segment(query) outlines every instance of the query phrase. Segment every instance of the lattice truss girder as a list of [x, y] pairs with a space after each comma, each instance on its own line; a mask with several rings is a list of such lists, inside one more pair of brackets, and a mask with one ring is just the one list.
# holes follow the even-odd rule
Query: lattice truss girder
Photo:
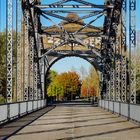
[[128, 65], [127, 62], [127, 55], [126, 57], [127, 53], [126, 44], [126, 39], [127, 33], [126, 28], [127, 12], [127, 0], [123, 0], [122, 6], [121, 21], [121, 36], [120, 34], [121, 38], [121, 72], [120, 70], [121, 78], [121, 97], [120, 97], [122, 102], [126, 102], [127, 100], [127, 78], [128, 80], [127, 74], [128, 76], [127, 71], [128, 67], [126, 66]]
[[[104, 71], [103, 72], [103, 83], [105, 83], [107, 88], [105, 89], [102, 90], [108, 90], [108, 87], [107, 87], [108, 83], [107, 81], [110, 80], [110, 88], [110, 95], [106, 95], [111, 97], [109, 98], [116, 101], [116, 90], [119, 98], [120, 90], [120, 77], [119, 72], [120, 64], [119, 60], [120, 50], [120, 43], [116, 43], [120, 40], [117, 37], [117, 33], [119, 32], [118, 28], [119, 30], [120, 19], [122, 3], [122, 1], [118, 0], [114, 0], [116, 1], [108, 1], [107, 4], [110, 5], [110, 4], [114, 5], [114, 8], [112, 9], [108, 9], [107, 11], [107, 15], [105, 19], [104, 26], [104, 34], [108, 37], [103, 37], [102, 40], [102, 47], [101, 52], [103, 60]], [[108, 92], [106, 91], [100, 94], [109, 93], [109, 92]], [[108, 80], [105, 79], [108, 78]], [[117, 85], [117, 89], [116, 87]]]
[[110, 99], [113, 101], [115, 101], [115, 69], [113, 68], [111, 68], [110, 75], [111, 79], [110, 80]]
[[[94, 37], [100, 37], [105, 36], [103, 37], [108, 37], [108, 34], [104, 34], [103, 29], [104, 28], [92, 26], [94, 25], [92, 24], [101, 17], [105, 15], [106, 15], [107, 11], [113, 9], [114, 5], [113, 4], [101, 5], [97, 5], [90, 2], [87, 2], [83, 0], [61, 0], [58, 2], [54, 3], [47, 5], [48, 4], [43, 5], [39, 4], [34, 4], [34, 7], [37, 9], [38, 15], [43, 17], [49, 22], [53, 25], [57, 27], [61, 32], [54, 31], [47, 33], [49, 32], [45, 32], [39, 33], [41, 37], [45, 35], [50, 37], [56, 37], [60, 39], [61, 40], [59, 44], [51, 46], [41, 55], [41, 58], [45, 57], [45, 60], [47, 57], [45, 56], [52, 54], [52, 52], [54, 57], [56, 53], [54, 50], [57, 49], [57, 48], [67, 44], [68, 45], [72, 47], [71, 51], [74, 52], [73, 47], [75, 47], [77, 45], [81, 45], [88, 48], [88, 49], [92, 51], [92, 54], [95, 59], [93, 60], [98, 64], [98, 68], [102, 66], [102, 59], [100, 51], [100, 48], [96, 48], [95, 46], [91, 46], [89, 43], [88, 45], [83, 42], [84, 37], [85, 38]], [[73, 23], [77, 24], [81, 26], [81, 28], [74, 32], [68, 32], [64, 27], [65, 24], [70, 24], [68, 23]], [[84, 12], [85, 15], [78, 17], [74, 18], [69, 18], [62, 15], [67, 13], [77, 13], [81, 16]], [[66, 21], [62, 23], [64, 24], [56, 24], [56, 22], [52, 20], [54, 19], [52, 18], [56, 18], [60, 20]], [[85, 33], [83, 30], [86, 28], [90, 28], [96, 30], [95, 32], [89, 32]], [[80, 21], [83, 20], [90, 18], [92, 17], [88, 24]], [[69, 2], [72, 1], [77, 2], [77, 4], [73, 5], [67, 4], [67, 2]], [[82, 10], [79, 8], [89, 8], [89, 10]], [[58, 52], [57, 50], [57, 55], [59, 54], [61, 55], [65, 52]], [[61, 10], [56, 10], [57, 8], [61, 8]], [[74, 8], [74, 10], [68, 9], [70, 8]], [[113, 28], [116, 28], [114, 25], [113, 26]], [[88, 56], [88, 54], [83, 54]], [[47, 66], [48, 68], [48, 64], [47, 62]], [[52, 7], [53, 9], [53, 10], [51, 9]], [[64, 9], [67, 8], [67, 10]], [[112, 36], [112, 34], [109, 35]], [[44, 32], [43, 28], [42, 29]], [[71, 53], [74, 54], [76, 53]]]
[[17, 15], [16, 13], [17, 17], [17, 21], [16, 22], [17, 26], [16, 31], [17, 29], [17, 101], [22, 101], [23, 99], [23, 47], [22, 40], [23, 42], [23, 37], [21, 33], [22, 31], [23, 33], [22, 26], [22, 22], [21, 7], [21, 2], [22, 1], [18, 0], [17, 1], [16, 5], [17, 4], [16, 8], [17, 10], [16, 9]]
[[[64, 16], [57, 14], [60, 13], [66, 13], [66, 11], [64, 10], [45, 10], [48, 8], [80, 8], [81, 5], [74, 5], [76, 6], [69, 5], [69, 6], [64, 4], [68, 2], [71, 0], [62, 1], [64, 0], [57, 2], [49, 5], [35, 5], [35, 7], [38, 8], [38, 13], [56, 26], [62, 31], [60, 36], [61, 40], [63, 40], [60, 44], [56, 45], [50, 47], [46, 53], [42, 55], [42, 57], [51, 53], [53, 50], [66, 44], [70, 44], [73, 45], [73, 43], [81, 44], [84, 46], [86, 46], [82, 41], [83, 40], [78, 37], [83, 35], [83, 34], [87, 37], [91, 36], [102, 37], [102, 45], [101, 52], [100, 54], [100, 50], [96, 49], [95, 47], [91, 49], [91, 46], [87, 46], [88, 47], [92, 50], [93, 50], [93, 54], [95, 54], [95, 56], [99, 56], [104, 67], [103, 82], [103, 92], [106, 93], [105, 87], [108, 91], [109, 94], [107, 98], [111, 97], [114, 101], [116, 96], [118, 101], [120, 101], [121, 95], [120, 97], [121, 88], [120, 70], [121, 64], [121, 59], [120, 55], [121, 50], [120, 43], [121, 43], [120, 38], [118, 40], [117, 36], [120, 36], [117, 34], [118, 30], [118, 26], [120, 23], [120, 18], [122, 3], [122, 1], [118, 0], [116, 0], [112, 2], [107, 2], [106, 5], [96, 5], [92, 3], [87, 3], [84, 1], [75, 0], [76, 2], [84, 4], [83, 7], [93, 7], [99, 8], [99, 10], [95, 10], [88, 14], [74, 20]], [[98, 16], [93, 20], [88, 23], [90, 24], [83, 24], [82, 22], [82, 28], [76, 32], [72, 33], [67, 32], [62, 24], [58, 24], [54, 23], [52, 19], [49, 17], [53, 17], [64, 20], [66, 23], [74, 23], [79, 24], [81, 25], [80, 21], [81, 19], [85, 19], [91, 17], [95, 17], [93, 16]], [[93, 26], [92, 23], [102, 16], [100, 14], [106, 15], [105, 19], [104, 28], [102, 29], [98, 27]], [[83, 29], [87, 27], [88, 27], [96, 29], [99, 31], [96, 33], [82, 33]], [[42, 33], [45, 34], [49, 36], [59, 35], [61, 33], [55, 32], [46, 32]], [[107, 86], [107, 80], [111, 80], [110, 81]], [[111, 89], [108, 89], [109, 84]], [[77, 10], [75, 10], [75, 12], [80, 12]], [[120, 42], [117, 45], [116, 42]], [[71, 13], [71, 11], [68, 12]]]
[[130, 12], [129, 17], [130, 21], [129, 30], [129, 52], [130, 50], [129, 55], [129, 59], [130, 63], [129, 67], [130, 83], [130, 88], [129, 95], [130, 103], [136, 103], [136, 0], [130, 0], [129, 3], [129, 10]]
[[[43, 63], [44, 65], [43, 57], [47, 58], [46, 56], [53, 52], [56, 49], [66, 44], [71, 45], [69, 46], [74, 47], [74, 44], [85, 46], [90, 50], [92, 50], [94, 56], [98, 58], [103, 66], [103, 91], [104, 93], [108, 92], [107, 98], [109, 99], [120, 101], [126, 101], [127, 73], [126, 68], [127, 70], [127, 60], [125, 56], [126, 46], [126, 25], [125, 27], [126, 22], [125, 18], [126, 10], [126, 0], [116, 0], [108, 2], [104, 5], [96, 5], [90, 2], [87, 2], [83, 0], [74, 0], [72, 1], [79, 3], [76, 5], [70, 5], [64, 4], [72, 0], [62, 0], [58, 2], [47, 5], [41, 5], [32, 1], [30, 5], [28, 0], [23, 0], [27, 5], [23, 9], [24, 13], [25, 31], [25, 43], [28, 49], [25, 49], [26, 55], [29, 55], [30, 61], [27, 60], [28, 56], [26, 57], [25, 62], [25, 79], [30, 79], [25, 81], [25, 94], [24, 96], [28, 95], [28, 89], [30, 92], [30, 99], [34, 98], [33, 97], [33, 90], [35, 93], [35, 98], [41, 98], [41, 94], [36, 95], [41, 92], [44, 88], [42, 83], [42, 89], [38, 89], [41, 85], [35, 83], [40, 83], [41, 79], [44, 80], [42, 75], [44, 74], [42, 70], [44, 68]], [[56, 45], [50, 46], [44, 54], [40, 54], [40, 50], [35, 50], [33, 46], [37, 44], [39, 49], [42, 47], [41, 35], [52, 36], [57, 36], [62, 41]], [[89, 14], [83, 16], [79, 18], [71, 19], [67, 17], [60, 15], [66, 13], [65, 8], [71, 8], [75, 8], [74, 12], [83, 12], [79, 10], [76, 10], [81, 8], [95, 8], [99, 10], [85, 11]], [[53, 25], [57, 26], [58, 29], [61, 30], [61, 33], [55, 32], [39, 32], [40, 27], [38, 21], [41, 15], [42, 16]], [[102, 45], [101, 50], [95, 47], [88, 45], [84, 44], [83, 40], [82, 40], [81, 36], [88, 37], [98, 37], [98, 36], [102, 37]], [[72, 33], [65, 30], [63, 24], [57, 24], [53, 21], [51, 17], [60, 19], [65, 21], [65, 24], [71, 23], [75, 23], [81, 25], [81, 28], [77, 31]], [[132, 91], [130, 96], [134, 103], [135, 101], [135, 91], [133, 90], [135, 87], [135, 70], [131, 68], [131, 86], [130, 90]], [[104, 15], [106, 15], [105, 18], [104, 27], [102, 28], [91, 25], [99, 18]], [[134, 47], [135, 35], [134, 30], [135, 32], [135, 26], [131, 26], [130, 30], [131, 36], [131, 46]], [[131, 25], [133, 24], [134, 18], [134, 1], [135, 0], [131, 1]], [[86, 27], [93, 28], [98, 31], [94, 33], [84, 33], [83, 31]], [[37, 53], [38, 51], [40, 56], [42, 60], [35, 63], [33, 58]], [[88, 24], [82, 23], [80, 21], [91, 17], [95, 17]], [[35, 24], [34, 28], [36, 33], [35, 38], [29, 33], [33, 32], [33, 25], [32, 23], [33, 19]], [[52, 8], [64, 8], [63, 10], [46, 10], [47, 8], [51, 9]], [[121, 9], [122, 7], [122, 22], [120, 21]], [[71, 10], [67, 10], [67, 13], [72, 13]], [[120, 28], [118, 26], [121, 22], [122, 24]], [[131, 54], [132, 63], [134, 60]], [[37, 42], [38, 43], [34, 42], [36, 37]], [[121, 35], [117, 33], [121, 31]], [[119, 35], [122, 38], [118, 38]], [[32, 14], [32, 20], [31, 17], [31, 12]], [[34, 13], [34, 8], [36, 11]], [[34, 14], [37, 14], [36, 17]], [[36, 54], [33, 52], [36, 51]]]
[[[44, 82], [45, 78], [44, 69], [44, 58], [43, 58], [39, 60], [38, 59], [38, 63], [35, 67], [37, 66], [38, 68], [38, 70], [35, 76], [36, 77], [37, 75], [37, 84], [38, 82], [37, 87], [37, 93], [39, 94], [35, 94], [38, 99], [44, 98], [45, 94], [45, 90], [44, 92], [45, 87]], [[38, 50], [38, 56], [40, 59], [41, 53], [41, 49], [43, 48], [43, 44], [42, 39], [39, 35], [41, 31], [40, 15], [38, 15], [37, 9], [35, 9], [34, 14], [34, 23], [35, 31], [35, 35], [37, 42], [38, 43], [36, 43], [38, 47], [37, 52]]]
[[111, 100], [111, 90], [110, 85], [111, 87], [111, 81], [109, 79], [107, 82], [107, 91], [106, 89], [107, 93], [105, 95], [105, 99], [107, 100]]
[[13, 46], [12, 41], [13, 43], [13, 13], [12, 15], [13, 11], [12, 13], [13, 9], [13, 5], [12, 0], [7, 0], [6, 7], [7, 15], [7, 19], [6, 17], [7, 21], [6, 20], [7, 24], [7, 27], [6, 25], [7, 30], [6, 35], [6, 56], [7, 54], [6, 61], [7, 72], [6, 85], [6, 89], [7, 101], [8, 103], [12, 102], [12, 71], [13, 73], [12, 64], [13, 64], [12, 61], [13, 63], [12, 58], [12, 50]]
[[22, 8], [24, 20], [25, 30], [24, 32], [25, 36], [25, 47], [24, 66], [25, 70], [24, 75], [24, 100], [31, 100], [40, 98], [42, 93], [41, 86], [41, 79], [39, 66], [38, 51], [37, 45], [38, 39], [36, 35], [35, 36], [35, 31], [38, 30], [37, 19], [38, 18], [34, 18], [35, 16], [35, 12], [33, 7], [32, 9], [32, 4], [37, 1], [30, 0], [32, 1], [26, 0], [22, 0]]
[[[33, 65], [34, 69], [34, 80], [33, 78], [34, 84], [34, 100], [37, 100], [38, 98], [38, 63], [34, 63]], [[38, 22], [36, 21], [39, 21], [35, 18], [37, 18], [35, 11], [34, 14], [34, 27], [37, 27], [35, 29], [35, 33], [37, 32], [37, 28]], [[36, 36], [35, 37], [37, 38], [37, 35], [35, 34]]]
[[121, 70], [120, 72], [121, 68], [120, 70], [121, 66], [120, 68], [121, 64], [120, 65], [121, 62], [119, 58], [116, 59], [115, 73], [116, 78], [115, 79], [115, 89], [116, 87], [115, 92], [116, 92], [115, 95], [116, 93], [115, 99], [116, 97], [116, 101], [121, 101], [121, 86], [120, 88], [121, 84], [120, 86], [121, 78]]
[[26, 19], [24, 16], [24, 100], [27, 101], [28, 99], [28, 88], [29, 84], [28, 86], [29, 82], [29, 48], [28, 33], [28, 20], [29, 16], [27, 12], [27, 10], [24, 10], [23, 16], [25, 13], [26, 17]]
[[[84, 37], [85, 38], [92, 37], [100, 37], [103, 35], [103, 31], [101, 27], [96, 27], [92, 25], [94, 22], [104, 15], [106, 10], [105, 10], [107, 6], [105, 5], [96, 5], [90, 2], [87, 2], [83, 0], [79, 1], [80, 0], [73, 0], [72, 1], [79, 3], [74, 5], [66, 4], [66, 5], [64, 4], [68, 2], [72, 0], [70, 0], [66, 0], [68, 1], [61, 1], [47, 5], [35, 5], [35, 6], [38, 10], [38, 14], [40, 14], [42, 16], [49, 22], [53, 25], [57, 27], [61, 32], [54, 31], [47, 33], [48, 32], [44, 32], [40, 35], [44, 35], [54, 37], [57, 35], [57, 39], [58, 38], [61, 40], [59, 44], [51, 46], [48, 49], [47, 47], [48, 50], [49, 51], [42, 55], [42, 57], [49, 54], [59, 47], [60, 47], [66, 44], [70, 46], [71, 46], [73, 52], [73, 47], [75, 47], [77, 45], [81, 45], [88, 48], [90, 50], [92, 50], [93, 54], [94, 54], [98, 57], [100, 57], [100, 50], [94, 46], [88, 45], [83, 42]], [[74, 32], [68, 32], [64, 27], [64, 25], [71, 23], [74, 23], [82, 26], [81, 27], [81, 28]], [[62, 15], [66, 13], [68, 14], [71, 13], [75, 13], [80, 14], [85, 13], [85, 15], [75, 18], [69, 18]], [[65, 21], [64, 23], [56, 24], [54, 20], [53, 22], [53, 18], [61, 19], [61, 20]], [[93, 32], [86, 32], [88, 33], [83, 32], [84, 29], [88, 27], [97, 31]], [[81, 20], [84, 20], [90, 18], [93, 17], [92, 20], [87, 23], [81, 22]], [[82, 8], [93, 8], [90, 10], [81, 10], [81, 5], [82, 3]], [[58, 8], [60, 8], [60, 7], [64, 10], [56, 10]], [[74, 10], [68, 9], [71, 7], [76, 9]], [[108, 6], [108, 8], [111, 8], [113, 6]], [[51, 8], [56, 8], [54, 11], [54, 9], [52, 10]], [[64, 9], [67, 8], [67, 10]], [[48, 9], [49, 7], [49, 11]]]
[[127, 90], [127, 61], [126, 56], [122, 56], [121, 61], [121, 100], [122, 102], [126, 102], [127, 100], [127, 92], [126, 94]]

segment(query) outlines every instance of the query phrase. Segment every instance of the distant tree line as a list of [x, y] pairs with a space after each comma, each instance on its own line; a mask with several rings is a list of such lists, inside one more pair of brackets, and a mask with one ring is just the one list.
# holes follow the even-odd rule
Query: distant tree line
[[83, 76], [84, 78], [82, 80], [81, 93], [81, 97], [85, 98], [94, 96], [98, 97], [99, 95], [99, 77], [94, 67], [90, 67], [89, 71], [87, 72], [86, 73], [83, 69], [82, 71], [84, 76]]
[[47, 78], [47, 84], [49, 81], [49, 84], [47, 86], [47, 93], [48, 97], [52, 97], [56, 99], [57, 100], [71, 100], [75, 99], [76, 96], [80, 96], [81, 82], [79, 76], [76, 72], [67, 72], [59, 74], [58, 74], [54, 71], [50, 71], [49, 74], [49, 78]]
[[76, 98], [86, 98], [94, 96], [98, 96], [99, 94], [99, 81], [98, 76], [95, 69], [93, 68], [94, 67], [90, 68], [88, 76], [84, 71], [86, 70], [82, 70], [83, 72], [84, 78], [81, 79], [79, 75], [74, 71], [67, 72], [59, 74], [57, 72], [50, 70], [46, 80], [47, 86], [46, 91], [48, 98], [55, 100], [72, 100]]

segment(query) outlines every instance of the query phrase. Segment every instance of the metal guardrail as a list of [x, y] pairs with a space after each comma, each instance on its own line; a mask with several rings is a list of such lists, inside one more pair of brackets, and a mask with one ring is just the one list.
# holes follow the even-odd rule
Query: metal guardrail
[[99, 106], [105, 109], [114, 113], [116, 113], [129, 119], [137, 122], [140, 123], [140, 105], [135, 104], [131, 104], [119, 102], [112, 101], [106, 100], [99, 100]]
[[46, 100], [45, 98], [45, 100], [41, 100], [31, 101], [22, 102], [7, 104], [0, 105], [0, 125], [7, 122], [12, 120], [16, 118], [20, 118], [22, 116], [35, 111], [40, 109], [46, 106], [47, 105]]

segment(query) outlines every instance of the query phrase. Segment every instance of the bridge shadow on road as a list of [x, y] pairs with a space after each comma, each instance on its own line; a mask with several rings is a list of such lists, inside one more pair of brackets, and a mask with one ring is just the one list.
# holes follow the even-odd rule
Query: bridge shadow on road
[[108, 131], [99, 133], [87, 135], [76, 136], [73, 138], [74, 137], [69, 137], [57, 139], [55, 140], [71, 140], [76, 139], [74, 140], [78, 139], [85, 138], [85, 140], [90, 137], [92, 137], [92, 138], [96, 136], [98, 136], [110, 134], [121, 132], [132, 130], [140, 128], [137, 126], [138, 127], [133, 127], [122, 129], [117, 129], [112, 131]]
[[49, 107], [40, 110], [36, 112], [34, 112], [28, 115], [24, 116], [21, 118], [17, 119], [12, 122], [11, 121], [8, 125], [8, 123], [4, 125], [0, 126], [0, 140], [3, 139], [1, 140], [5, 140], [7, 139], [11, 136], [15, 134], [22, 129], [36, 120], [48, 112], [52, 110], [55, 106], [53, 105], [51, 106], [47, 106]]
[[[65, 128], [56, 129], [41, 131], [30, 132], [15, 134], [18, 135], [26, 135], [33, 134], [36, 133], [34, 134], [40, 133], [53, 132], [57, 131], [55, 132], [59, 131], [72, 129], [73, 127], [65, 127]], [[88, 127], [95, 126], [100, 126], [104, 125], [115, 124], [125, 122], [127, 121], [117, 121], [115, 122], [106, 123], [102, 123], [91, 125], [89, 125], [77, 126], [73, 128], [76, 128]], [[134, 128], [132, 129], [138, 128], [140, 127], [131, 127], [133, 128], [129, 128], [131, 129]], [[116, 132], [119, 131], [118, 129]], [[62, 121], [61, 124], [63, 123]], [[42, 124], [45, 125], [47, 124]], [[66, 137], [65, 139], [67, 140]], [[73, 123], [72, 121], [71, 123]], [[125, 130], [124, 128], [123, 130]], [[78, 122], [78, 121], [77, 120], [77, 122]], [[31, 125], [30, 124], [30, 126], [31, 126]], [[126, 130], [127, 130], [127, 129], [126, 128]]]
[[[117, 115], [115, 115], [102, 109], [98, 107], [92, 107], [91, 104], [87, 104], [71, 102], [69, 103], [60, 103], [53, 105], [31, 114], [4, 126], [0, 129], [0, 139], [5, 139], [9, 138], [11, 140], [24, 140], [24, 139], [28, 140], [32, 139], [39, 140], [78, 140], [78, 139], [83, 140], [91, 140], [95, 139], [106, 140], [110, 139], [111, 140], [117, 140], [119, 139], [124, 140], [124, 138], [130, 140], [132, 140], [134, 133], [135, 135], [135, 140], [139, 140], [140, 134], [140, 127], [137, 125], [131, 123], [126, 120], [121, 118]], [[127, 134], [129, 135], [130, 132], [130, 136], [127, 137], [126, 133]], [[117, 138], [111, 139], [111, 137], [115, 137]]]

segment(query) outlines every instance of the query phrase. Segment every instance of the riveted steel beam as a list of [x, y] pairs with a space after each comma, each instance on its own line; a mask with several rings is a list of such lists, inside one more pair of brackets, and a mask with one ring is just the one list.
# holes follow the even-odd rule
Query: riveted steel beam
[[6, 29], [7, 27], [6, 34], [6, 70], [7, 68], [6, 75], [7, 73], [6, 82], [6, 89], [7, 103], [11, 103], [12, 101], [13, 96], [12, 93], [12, 87], [13, 89], [12, 85], [13, 87], [12, 83], [13, 69], [12, 67], [13, 63], [13, 58], [12, 60], [13, 55], [12, 50], [13, 52], [13, 1], [11, 0], [6, 0]]
[[52, 8], [76, 8], [74, 9], [79, 8], [98, 8], [103, 9], [107, 8], [111, 8], [114, 6], [110, 6], [106, 7], [105, 5], [92, 5], [94, 6], [90, 5], [36, 5], [34, 6], [41, 9]]
[[16, 78], [17, 82], [17, 99], [18, 103], [19, 101], [23, 101], [23, 86], [22, 82], [24, 81], [22, 81], [23, 75], [23, 69], [22, 65], [23, 61], [23, 53], [22, 38], [22, 32], [21, 34], [22, 30], [22, 21], [21, 6], [21, 1], [19, 0], [17, 0], [16, 7], [17, 10], [15, 11], [17, 12], [16, 15], [17, 17], [16, 22], [17, 30], [16, 28], [17, 34], [17, 46], [16, 44], [17, 48], [17, 80]]
[[[118, 0], [113, 0], [115, 1], [108, 1], [107, 4], [108, 5], [112, 4], [115, 7], [112, 9], [107, 9], [107, 13], [105, 18], [104, 27], [104, 34], [108, 36], [109, 37], [103, 37], [102, 39], [101, 56], [102, 54], [104, 68], [103, 77], [104, 88], [106, 88], [108, 84], [106, 79], [107, 77], [109, 81], [110, 79], [110, 85], [111, 89], [110, 89], [112, 96], [111, 94], [111, 99], [114, 100], [115, 100], [116, 94], [116, 90], [115, 86], [116, 86], [115, 80], [116, 72], [115, 68], [116, 60], [115, 56], [116, 54], [116, 46], [117, 38], [118, 26], [120, 22], [120, 16], [122, 4], [122, 1]], [[107, 93], [106, 89], [104, 89], [104, 92], [100, 94], [102, 94]]]
[[130, 11], [129, 18], [129, 25], [130, 23], [129, 28], [129, 64], [130, 62], [129, 66], [129, 70], [130, 82], [130, 86], [129, 97], [130, 103], [136, 103], [136, 0], [129, 0], [129, 13]]
[[[25, 26], [25, 45], [27, 49], [26, 50], [25, 55], [28, 55], [25, 58], [25, 65], [26, 63], [25, 72], [25, 78], [24, 91], [25, 89], [24, 96], [24, 100], [32, 100], [34, 95], [33, 96], [34, 90], [34, 86], [35, 88], [37, 85], [38, 91], [39, 98], [40, 98], [42, 93], [41, 86], [41, 80], [39, 64], [38, 53], [37, 42], [35, 41], [38, 41], [35, 35], [35, 29], [36, 29], [34, 25], [37, 25], [33, 23], [36, 21], [33, 21], [34, 17], [34, 11], [30, 9], [32, 9], [32, 8], [31, 4], [29, 0], [22, 0], [22, 7], [24, 20]], [[36, 92], [34, 93], [38, 94]], [[35, 89], [36, 91], [36, 87]], [[36, 82], [38, 83], [35, 83]]]

